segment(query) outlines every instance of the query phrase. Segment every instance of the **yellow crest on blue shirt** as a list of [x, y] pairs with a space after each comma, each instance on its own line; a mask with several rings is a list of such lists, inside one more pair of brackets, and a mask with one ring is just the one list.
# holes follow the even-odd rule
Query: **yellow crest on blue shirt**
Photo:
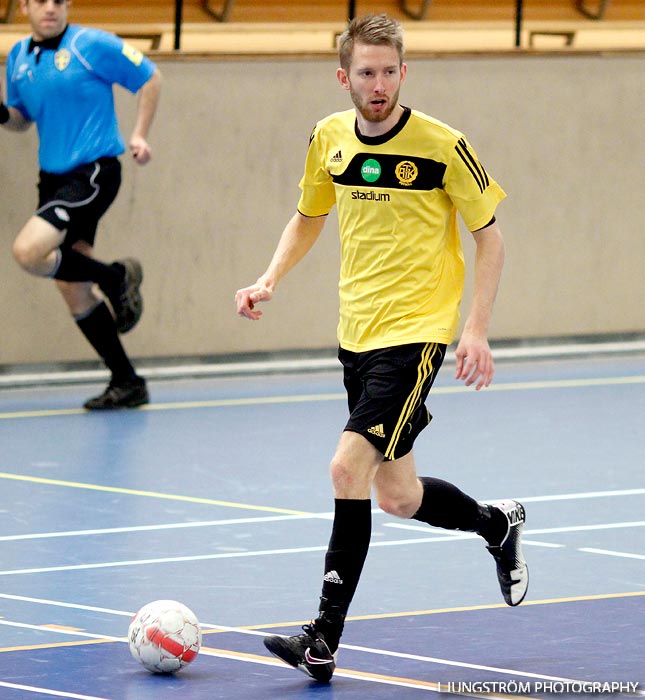
[[143, 59], [143, 54], [137, 49], [124, 41], [123, 45], [122, 50], [123, 55], [127, 57], [134, 65], [138, 66], [142, 63]]
[[66, 49], [61, 49], [57, 51], [54, 57], [54, 61], [56, 68], [60, 71], [64, 71], [68, 66], [70, 62], [71, 58], [70, 52]]

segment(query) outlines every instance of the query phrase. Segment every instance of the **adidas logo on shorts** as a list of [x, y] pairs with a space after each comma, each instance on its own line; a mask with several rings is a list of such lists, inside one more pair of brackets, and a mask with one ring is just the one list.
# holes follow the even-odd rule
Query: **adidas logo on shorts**
[[385, 438], [386, 436], [384, 432], [384, 428], [383, 424], [380, 424], [375, 426], [368, 428], [367, 432], [368, 432], [377, 436], [381, 438]]

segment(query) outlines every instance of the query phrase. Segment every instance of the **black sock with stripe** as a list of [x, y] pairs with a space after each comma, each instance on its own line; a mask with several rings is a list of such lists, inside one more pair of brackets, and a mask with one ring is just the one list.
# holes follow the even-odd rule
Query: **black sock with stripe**
[[119, 263], [107, 264], [89, 256], [83, 254], [71, 248], [64, 247], [60, 250], [59, 265], [51, 277], [63, 281], [91, 281], [97, 283], [101, 290], [110, 297], [117, 296], [124, 278], [124, 268]]

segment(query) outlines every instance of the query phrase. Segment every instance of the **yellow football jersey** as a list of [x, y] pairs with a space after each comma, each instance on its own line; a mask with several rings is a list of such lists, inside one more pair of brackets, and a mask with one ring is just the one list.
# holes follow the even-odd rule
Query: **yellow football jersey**
[[451, 343], [457, 330], [464, 277], [464, 261], [457, 220], [458, 211], [471, 232], [485, 226], [492, 220], [497, 204], [506, 196], [502, 189], [487, 173], [462, 133], [422, 113], [406, 108], [400, 121], [392, 130], [380, 137], [365, 137], [358, 132], [354, 109], [333, 114], [319, 122], [312, 133], [303, 176], [298, 210], [307, 217], [326, 215], [337, 203], [341, 246], [339, 342], [342, 348], [357, 352], [417, 342]]

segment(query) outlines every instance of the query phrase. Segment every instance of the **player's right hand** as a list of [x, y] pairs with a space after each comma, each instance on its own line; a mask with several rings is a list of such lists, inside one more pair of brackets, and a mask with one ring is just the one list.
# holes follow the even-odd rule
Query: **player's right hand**
[[262, 315], [262, 311], [255, 310], [255, 306], [258, 302], [265, 301], [270, 301], [272, 297], [272, 292], [264, 285], [257, 283], [255, 284], [238, 290], [235, 295], [235, 299], [237, 314], [241, 317], [247, 318], [251, 320], [258, 320]]

